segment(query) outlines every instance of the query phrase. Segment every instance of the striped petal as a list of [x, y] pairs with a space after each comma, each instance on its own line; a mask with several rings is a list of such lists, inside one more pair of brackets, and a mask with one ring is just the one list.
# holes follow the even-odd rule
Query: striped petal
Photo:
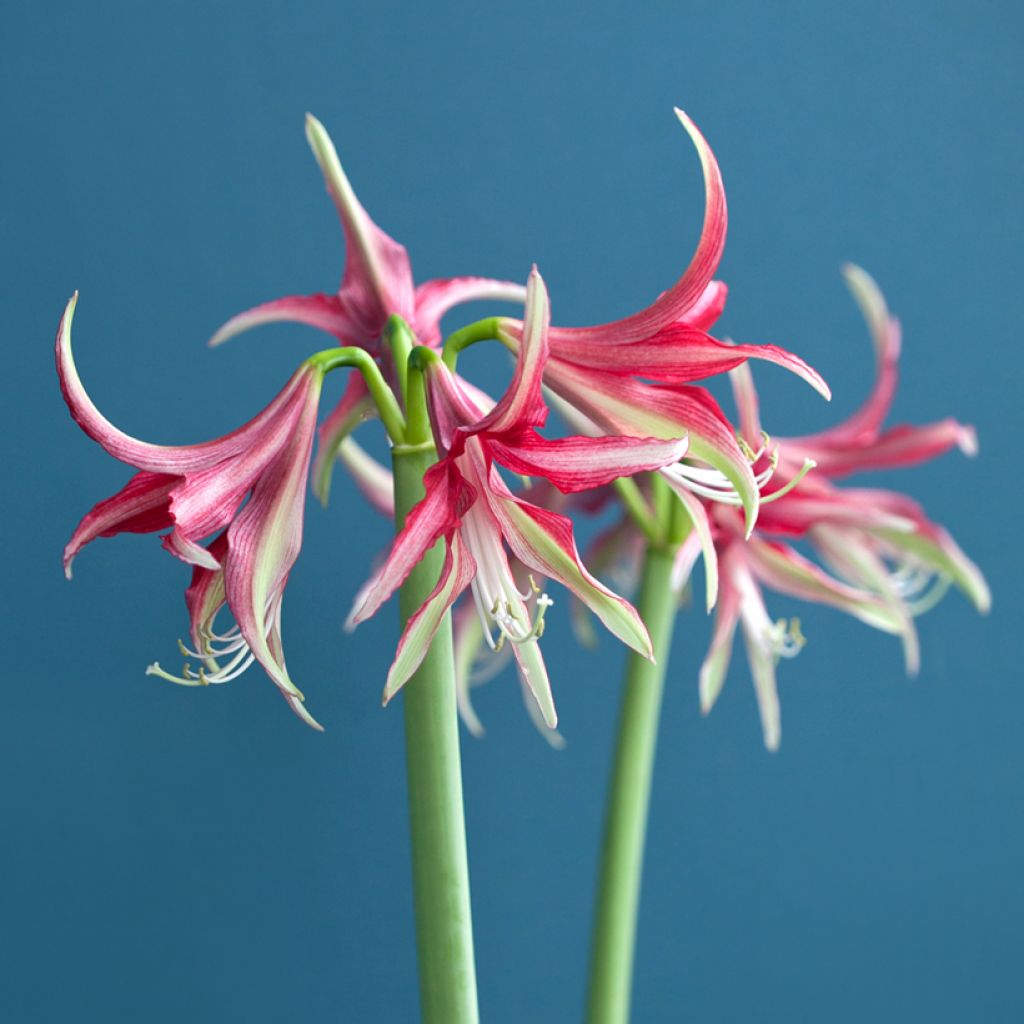
[[422, 344], [437, 347], [441, 342], [440, 324], [443, 316], [456, 306], [470, 302], [489, 301], [521, 304], [525, 302], [526, 290], [522, 284], [480, 277], [456, 277], [429, 281], [417, 286], [415, 293], [415, 328], [417, 336]]
[[209, 347], [215, 347], [253, 328], [273, 323], [287, 322], [301, 324], [321, 330], [336, 337], [342, 344], [351, 342], [355, 333], [337, 296], [319, 293], [306, 296], [292, 296], [266, 302], [236, 315], [223, 324], [208, 341]]

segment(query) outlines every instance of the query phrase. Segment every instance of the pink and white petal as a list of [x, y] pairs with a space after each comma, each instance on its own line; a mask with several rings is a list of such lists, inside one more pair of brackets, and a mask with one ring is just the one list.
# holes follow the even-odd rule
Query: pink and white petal
[[787, 443], [815, 460], [819, 471], [827, 476], [840, 477], [854, 472], [911, 465], [929, 460], [958, 447], [965, 455], [974, 456], [978, 450], [976, 434], [973, 428], [950, 418], [941, 421], [923, 426], [899, 426], [885, 432], [869, 443], [854, 443], [841, 447], [831, 445], [815, 447], [813, 443], [802, 443], [812, 439], [796, 439]]
[[553, 328], [551, 332], [552, 351], [557, 353], [558, 345], [565, 340], [580, 341], [592, 344], [626, 344], [650, 337], [672, 322], [683, 318], [700, 303], [720, 261], [724, 247], [727, 223], [726, 201], [720, 171], [711, 149], [692, 121], [680, 110], [676, 109], [676, 114], [693, 141], [701, 161], [705, 184], [705, 215], [700, 240], [689, 265], [680, 278], [648, 307], [623, 319], [603, 325], [579, 328]]
[[375, 415], [376, 407], [368, 391], [362, 374], [355, 372], [349, 374], [343, 394], [337, 405], [319, 427], [317, 450], [312, 469], [313, 492], [325, 507], [328, 500], [332, 472], [338, 449], [343, 440], [364, 421]]
[[501, 439], [487, 439], [487, 449], [495, 460], [516, 474], [547, 479], [565, 494], [587, 490], [607, 484], [616, 479], [658, 469], [676, 462], [687, 452], [687, 438], [663, 440], [651, 438], [574, 436], [551, 440], [542, 437], [532, 430]]
[[387, 558], [362, 593], [362, 600], [349, 617], [349, 621], [353, 627], [370, 618], [389, 597], [398, 589], [421, 558], [442, 536], [451, 532], [458, 524], [458, 508], [461, 496], [466, 487], [454, 466], [441, 461], [428, 469], [424, 476], [425, 497], [412, 508], [402, 529], [396, 537]]
[[140, 472], [131, 478], [127, 485], [113, 496], [100, 502], [81, 520], [64, 549], [63, 560], [65, 574], [68, 579], [72, 578], [72, 562], [83, 547], [98, 537], [110, 537], [122, 532], [141, 533], [155, 532], [170, 527], [173, 521], [169, 512], [170, 492], [181, 478], [163, 474]]
[[677, 477], [663, 473], [662, 475], [682, 504], [690, 520], [704, 559], [706, 582], [706, 606], [708, 613], [712, 610], [718, 598], [719, 579], [716, 550], [706, 509], [700, 499], [685, 487]]
[[385, 706], [413, 674], [422, 662], [444, 617], [456, 599], [471, 582], [476, 572], [476, 564], [456, 530], [448, 539], [444, 562], [436, 585], [423, 604], [408, 621], [399, 642], [395, 658], [389, 671], [383, 696]]
[[468, 434], [474, 433], [486, 414], [475, 402], [466, 388], [464, 379], [455, 375], [441, 360], [430, 360], [424, 368], [428, 409], [433, 434], [439, 452], [443, 455], [453, 451], [456, 455], [461, 451]]
[[550, 306], [546, 287], [535, 265], [528, 279], [523, 323], [519, 337], [517, 361], [512, 381], [503, 397], [479, 425], [478, 429], [496, 433], [543, 425], [547, 416], [547, 409], [542, 396], [542, 386], [545, 367], [548, 356], [548, 332], [550, 320]]
[[[190, 622], [190, 632], [196, 652], [202, 652], [207, 647], [209, 634], [213, 632], [214, 619], [226, 602], [223, 568], [211, 569], [196, 565], [193, 570], [191, 582], [185, 593], [185, 600]], [[220, 566], [227, 553], [227, 532], [223, 531], [206, 546], [210, 559]]]
[[581, 563], [574, 539], [571, 521], [566, 517], [530, 504], [514, 497], [503, 497], [487, 494], [489, 505], [513, 554], [527, 567], [544, 576], [558, 581], [585, 603], [613, 634], [634, 650], [648, 658], [653, 658], [653, 650], [647, 629], [631, 604], [608, 589], [591, 575]]
[[364, 343], [376, 338], [389, 315], [398, 314], [412, 324], [415, 312], [412, 276], [408, 255], [404, 247], [392, 239], [373, 222], [358, 200], [342, 167], [335, 148], [323, 125], [312, 115], [306, 114], [306, 136], [324, 177], [327, 190], [336, 205], [346, 238], [345, 270], [339, 294], [343, 305], [361, 321], [361, 330], [371, 337], [362, 338]]
[[900, 634], [904, 626], [903, 617], [896, 613], [874, 594], [850, 586], [832, 577], [791, 547], [763, 541], [755, 537], [747, 542], [746, 556], [749, 566], [759, 579], [772, 589], [800, 599], [837, 608], [884, 632]]
[[524, 697], [530, 710], [536, 709], [540, 720], [537, 724], [544, 728], [545, 732], [556, 729], [558, 719], [555, 707], [549, 679], [539, 644], [535, 638], [524, 642], [511, 644], [525, 692]]
[[71, 343], [71, 329], [78, 293], [69, 301], [58, 330], [55, 344], [57, 370], [63, 395], [73, 418], [87, 435], [120, 461], [151, 472], [177, 474], [207, 468], [247, 450], [255, 444], [279, 416], [286, 414], [291, 403], [302, 398], [304, 390], [315, 371], [306, 366], [300, 367], [274, 399], [259, 415], [237, 430], [216, 440], [190, 446], [161, 446], [140, 441], [115, 428], [98, 410], [83, 387], [73, 359]]
[[727, 301], [728, 289], [724, 281], [712, 280], [706, 287], [701, 295], [697, 300], [678, 322], [705, 331], [710, 329], [723, 313]]
[[459, 715], [470, 734], [480, 739], [486, 731], [473, 705], [471, 693], [474, 684], [474, 666], [486, 646], [482, 623], [473, 603], [464, 602], [453, 612], [453, 641], [456, 699]]
[[306, 296], [292, 296], [266, 302], [236, 315], [223, 324], [208, 341], [207, 345], [214, 348], [253, 328], [273, 323], [285, 322], [302, 324], [324, 331], [345, 344], [353, 338], [352, 327], [336, 295], [317, 293]]
[[740, 434], [748, 444], [757, 447], [762, 434], [762, 429], [759, 410], [759, 401], [750, 366], [745, 363], [730, 371], [729, 378], [739, 418]]
[[[712, 640], [699, 672], [699, 691], [701, 711], [705, 715], [710, 712], [722, 690], [730, 661], [735, 631], [739, 616], [739, 594], [732, 582], [728, 570], [723, 576], [720, 600], [716, 611]], [[727, 554], [722, 561], [727, 561], [731, 556]]]
[[480, 277], [465, 276], [427, 281], [415, 289], [415, 328], [417, 336], [422, 344], [435, 347], [441, 343], [440, 324], [443, 316], [456, 306], [469, 302], [486, 301], [521, 304], [525, 302], [526, 290], [523, 284]]
[[772, 654], [764, 648], [752, 626], [743, 618], [743, 628], [746, 652], [753, 680], [765, 747], [769, 752], [777, 752], [781, 741], [781, 712], [775, 672], [775, 660]]
[[176, 527], [168, 534], [161, 538], [161, 543], [165, 550], [188, 564], [214, 571], [220, 569], [220, 564], [210, 553], [207, 548], [190, 539]]
[[281, 597], [288, 575], [301, 547], [304, 503], [320, 388], [320, 377], [315, 377], [290, 442], [261, 476], [249, 500], [227, 530], [228, 550], [223, 563], [227, 602], [252, 653], [300, 717], [312, 721], [299, 705], [304, 697], [289, 677], [280, 648], [279, 626]]

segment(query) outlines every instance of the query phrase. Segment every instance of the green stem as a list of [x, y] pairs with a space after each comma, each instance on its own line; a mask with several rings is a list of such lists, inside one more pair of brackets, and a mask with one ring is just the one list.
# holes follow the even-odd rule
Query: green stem
[[587, 1024], [624, 1024], [628, 1021], [637, 916], [649, 799], [664, 676], [667, 667], [677, 600], [670, 584], [674, 557], [670, 548], [650, 544], [646, 554], [638, 610], [648, 628], [654, 648], [656, 664], [631, 651], [629, 657], [621, 708], [619, 729], [609, 789], [593, 931], [587, 1016]]
[[[422, 1021], [426, 1024], [476, 1024], [478, 1017], [467, 857], [450, 617], [446, 617], [419, 669], [404, 686], [404, 705], [412, 862]], [[423, 496], [423, 474], [437, 458], [431, 447], [411, 445], [395, 450], [393, 458], [395, 489], [396, 527], [400, 528], [412, 506]], [[436, 545], [411, 572], [400, 590], [399, 603], [403, 624], [417, 611], [437, 583], [443, 560], [443, 544]]]

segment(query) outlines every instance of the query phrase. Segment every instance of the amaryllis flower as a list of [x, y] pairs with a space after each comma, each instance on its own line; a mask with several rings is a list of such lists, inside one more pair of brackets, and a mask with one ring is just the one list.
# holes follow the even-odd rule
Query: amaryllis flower
[[[258, 416], [237, 430], [221, 438], [196, 445], [171, 447], [146, 443], [121, 432], [103, 417], [84, 390], [72, 357], [71, 327], [78, 294], [69, 302], [56, 337], [56, 361], [62, 392], [72, 415], [83, 431], [113, 456], [139, 470], [121, 491], [96, 505], [80, 522], [64, 552], [65, 573], [70, 577], [73, 557], [90, 541], [124, 532], [147, 533], [166, 530], [161, 542], [173, 555], [194, 566], [192, 583], [186, 594], [193, 649], [182, 648], [200, 662], [197, 670], [186, 666], [182, 676], [172, 676], [154, 664], [147, 671], [182, 684], [197, 686], [225, 682], [236, 677], [255, 660], [260, 663], [294, 711], [305, 723], [320, 728], [303, 704], [304, 697], [288, 675], [281, 639], [281, 607], [285, 586], [301, 545], [304, 500], [323, 374], [315, 362], [304, 362], [277, 396]], [[221, 634], [214, 625], [218, 613], [226, 604], [237, 624]]]
[[[799, 628], [769, 619], [760, 585], [799, 598], [836, 607], [877, 628], [902, 637], [907, 670], [916, 673], [920, 658], [914, 618], [936, 604], [952, 582], [984, 613], [991, 601], [983, 576], [943, 528], [931, 522], [917, 503], [902, 494], [876, 488], [836, 487], [830, 480], [857, 470], [917, 463], [957, 446], [970, 455], [977, 451], [973, 430], [951, 419], [920, 427], [883, 428], [895, 389], [900, 331], [875, 283], [858, 267], [846, 267], [845, 276], [870, 328], [877, 359], [876, 381], [865, 404], [839, 426], [807, 438], [779, 439], [779, 459], [772, 487], [785, 482], [808, 455], [818, 463], [812, 475], [777, 500], [765, 503], [753, 536], [744, 543], [739, 517], [719, 505], [712, 514], [714, 537], [720, 560], [721, 584], [713, 641], [700, 675], [701, 704], [706, 713], [714, 703], [723, 684], [737, 622], [742, 625], [760, 709], [766, 745], [774, 750], [781, 735], [774, 667], [779, 658], [796, 654], [803, 642]], [[731, 372], [744, 435], [751, 441], [759, 430], [757, 400], [748, 366]], [[825, 572], [791, 546], [789, 539], [805, 538], [834, 576]]]
[[445, 562], [435, 589], [406, 626], [386, 683], [385, 700], [390, 699], [418, 667], [445, 613], [463, 590], [471, 587], [488, 644], [497, 650], [509, 642], [520, 671], [548, 727], [555, 727], [556, 716], [545, 666], [538, 645], [550, 599], [535, 586], [523, 592], [512, 574], [506, 549], [531, 572], [571, 589], [619, 639], [648, 657], [652, 653], [647, 630], [630, 604], [599, 583], [580, 563], [569, 519], [514, 495], [500, 476], [497, 463], [518, 474], [546, 479], [565, 492], [597, 487], [613, 479], [675, 462], [685, 451], [686, 439], [586, 438], [542, 439], [535, 430], [545, 422], [547, 410], [540, 395], [547, 349], [548, 303], [543, 283], [534, 269], [528, 286], [524, 328], [514, 378], [505, 396], [486, 414], [438, 357], [423, 360], [432, 428], [441, 458], [424, 476], [425, 498], [412, 509], [383, 566], [363, 592], [352, 619], [355, 624], [371, 616], [400, 585], [425, 552], [443, 537], [446, 545]]
[[[549, 336], [550, 356], [545, 369], [545, 384], [563, 401], [558, 406], [575, 429], [590, 433], [669, 438], [686, 435], [689, 439], [688, 461], [665, 473], [669, 480], [700, 495], [742, 504], [750, 530], [756, 518], [759, 488], [765, 483], [752, 472], [750, 454], [737, 440], [735, 430], [712, 397], [690, 383], [731, 369], [753, 358], [774, 362], [800, 375], [827, 398], [831, 394], [821, 377], [801, 359], [773, 345], [730, 345], [719, 342], [706, 333], [724, 307], [725, 285], [712, 279], [724, 249], [727, 220], [725, 195], [719, 167], [710, 148], [692, 121], [680, 109], [675, 112], [697, 148], [705, 179], [705, 218], [696, 251], [684, 274], [649, 306], [623, 319], [598, 326], [574, 328], [553, 326]], [[502, 317], [495, 322], [498, 337], [514, 351], [524, 330], [520, 321]]]

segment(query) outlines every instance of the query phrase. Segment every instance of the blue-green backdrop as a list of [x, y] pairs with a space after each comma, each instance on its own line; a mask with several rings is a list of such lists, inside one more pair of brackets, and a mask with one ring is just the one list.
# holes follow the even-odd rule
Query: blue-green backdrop
[[[923, 672], [906, 681], [897, 643], [841, 616], [774, 600], [777, 615], [801, 612], [810, 646], [781, 670], [785, 741], [776, 757], [762, 750], [749, 676], [740, 654], [712, 717], [699, 717], [695, 679], [709, 624], [698, 610], [681, 621], [663, 723], [644, 891], [635, 1003], [637, 1021], [1015, 1021], [1024, 1015], [1020, 960], [1024, 694], [1019, 676], [1021, 273], [1021, 7], [1015, 3], [483, 3], [8, 3], [0, 11], [0, 279], [2, 283], [4, 697], [0, 723], [0, 1013], [8, 1021], [413, 1021], [416, 1010], [400, 708], [379, 709], [379, 693], [396, 634], [393, 607], [349, 637], [339, 625], [387, 530], [339, 477], [327, 512], [310, 503], [305, 544], [284, 605], [289, 663], [328, 732], [302, 729], [258, 671], [223, 689], [182, 691], [141, 674], [148, 661], [176, 664], [187, 572], [147, 536], [99, 542], [79, 559], [74, 583], [62, 580], [59, 551], [80, 514], [127, 477], [69, 421], [52, 370], [51, 338], [67, 295], [81, 288], [75, 345], [85, 383], [114, 422], [154, 441], [181, 442], [214, 436], [249, 418], [320, 338], [305, 329], [269, 328], [213, 353], [202, 342], [229, 313], [278, 294], [333, 288], [340, 271], [341, 237], [301, 131], [306, 109], [328, 124], [367, 209], [410, 250], [420, 277], [470, 272], [522, 279], [535, 260], [546, 276], [559, 322], [595, 322], [634, 310], [672, 281], [689, 256], [701, 215], [698, 166], [670, 110], [682, 104], [706, 131], [725, 172], [732, 224], [722, 273], [733, 289], [724, 329], [739, 339], [783, 342], [821, 368], [836, 391], [831, 409], [779, 370], [759, 370], [769, 427], [782, 434], [821, 425], [853, 407], [871, 379], [868, 341], [837, 274], [841, 260], [857, 260], [880, 280], [905, 327], [904, 377], [896, 418], [921, 421], [952, 414], [979, 427], [981, 457], [952, 456], [888, 480], [920, 497], [989, 574], [996, 606], [985, 620], [954, 595], [922, 621]], [[578, 1019], [601, 803], [623, 651], [609, 640], [589, 654], [574, 646], [560, 600], [544, 640], [569, 747], [556, 754], [533, 733], [508, 674], [478, 697], [488, 738], [466, 741], [464, 758], [482, 1008], [489, 1023]], [[475, 353], [467, 365], [483, 378], [506, 368]]]

